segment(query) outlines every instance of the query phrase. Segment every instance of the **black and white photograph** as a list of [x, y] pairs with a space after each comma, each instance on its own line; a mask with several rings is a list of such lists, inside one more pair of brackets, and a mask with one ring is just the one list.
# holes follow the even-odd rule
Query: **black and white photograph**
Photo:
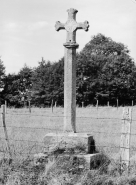
[[136, 185], [136, 0], [0, 0], [0, 115], [0, 185]]

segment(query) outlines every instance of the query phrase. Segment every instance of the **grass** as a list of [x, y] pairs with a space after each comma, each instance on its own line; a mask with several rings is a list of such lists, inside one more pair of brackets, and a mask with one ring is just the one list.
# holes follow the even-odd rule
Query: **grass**
[[[6, 124], [11, 145], [14, 146], [15, 142], [17, 147], [13, 148], [19, 152], [23, 151], [24, 154], [26, 150], [31, 148], [31, 152], [35, 153], [42, 149], [43, 149], [43, 139], [46, 133], [53, 132], [62, 132], [63, 128], [63, 108], [55, 108], [53, 114], [51, 108], [32, 108], [32, 112], [29, 114], [29, 110], [24, 108], [25, 109], [8, 109], [6, 116]], [[121, 130], [121, 125], [122, 121], [121, 120], [123, 111], [123, 107], [115, 108], [117, 107], [100, 107], [97, 111], [97, 107], [89, 107], [87, 108], [77, 108], [77, 115], [76, 122], [77, 132], [83, 132], [91, 134], [94, 137], [96, 145], [99, 150], [106, 151], [110, 156], [114, 156], [119, 150]], [[135, 124], [136, 120], [135, 108], [134, 106], [133, 113], [133, 117], [132, 128], [132, 134], [136, 134], [136, 128]], [[131, 150], [132, 148], [131, 154], [134, 155], [133, 150], [134, 152], [135, 146], [135, 135], [131, 135]], [[3, 128], [4, 127], [0, 127], [0, 138], [4, 138]], [[1, 143], [2, 147], [1, 148], [5, 146], [3, 139], [1, 139]], [[0, 118], [0, 125], [2, 126], [2, 121]], [[37, 151], [36, 150], [37, 147]]]
[[[73, 164], [73, 158], [64, 158], [51, 161], [47, 164], [42, 164], [40, 168], [33, 165], [32, 158], [34, 153], [45, 152], [46, 148], [43, 143], [43, 139], [46, 133], [53, 132], [62, 132], [63, 128], [63, 108], [58, 108], [54, 109], [53, 114], [50, 108], [43, 109], [33, 108], [31, 114], [27, 108], [21, 109], [7, 109], [6, 120], [6, 124], [13, 156], [13, 162], [9, 164], [9, 161], [2, 161], [5, 155], [5, 142], [2, 124], [2, 120], [0, 118], [0, 152], [4, 151], [1, 155], [2, 163], [0, 170], [0, 182], [7, 185], [15, 183], [19, 185], [29, 185], [36, 184], [41, 185], [50, 184], [70, 184], [85, 185], [89, 184], [96, 185], [112, 185], [136, 184], [135, 169], [135, 163], [132, 161], [136, 160], [135, 153], [136, 143], [135, 145], [136, 129], [136, 121], [135, 106], [133, 109], [132, 121], [131, 152], [130, 150], [131, 158], [131, 175], [127, 176], [126, 172], [120, 176], [118, 159], [119, 155], [118, 156], [120, 141], [123, 107], [116, 108], [114, 107], [100, 107], [97, 111], [96, 107], [89, 107], [87, 108], [77, 108], [77, 117], [76, 122], [77, 128], [77, 132], [84, 132], [93, 135], [97, 149], [102, 152], [103, 156], [98, 164], [94, 161], [92, 164], [92, 169], [88, 170], [84, 161], [81, 162], [84, 163], [80, 165], [80, 161], [77, 160], [78, 166]], [[81, 173], [71, 174], [68, 169], [72, 168], [73, 172], [81, 171]], [[84, 168], [79, 169], [79, 167], [84, 166]], [[67, 167], [69, 168], [62, 168]]]
[[88, 166], [83, 158], [78, 158], [73, 155], [65, 156], [66, 155], [57, 156], [51, 155], [48, 162], [46, 160], [37, 165], [34, 165], [32, 156], [25, 159], [17, 161], [14, 159], [9, 165], [9, 161], [3, 160], [1, 166], [2, 171], [0, 171], [0, 183], [4, 185], [61, 185], [136, 185], [136, 173], [135, 175], [136, 168], [135, 164], [130, 170], [130, 175], [125, 169], [120, 175], [120, 164], [114, 160], [111, 160], [108, 156], [102, 153], [92, 160], [91, 169], [88, 168]]

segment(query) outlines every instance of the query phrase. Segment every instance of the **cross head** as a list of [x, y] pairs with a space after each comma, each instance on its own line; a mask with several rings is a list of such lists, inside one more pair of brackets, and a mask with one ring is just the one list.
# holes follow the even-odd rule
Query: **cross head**
[[88, 31], [89, 25], [88, 21], [86, 21], [82, 23], [77, 23], [76, 20], [76, 13], [79, 12], [75, 9], [72, 8], [67, 10], [68, 14], [68, 19], [66, 23], [62, 23], [58, 21], [57, 21], [55, 25], [56, 31], [58, 31], [62, 29], [65, 29], [67, 31], [67, 35], [66, 42], [64, 45], [74, 45], [76, 42], [76, 30], [81, 29], [85, 29], [83, 30]]

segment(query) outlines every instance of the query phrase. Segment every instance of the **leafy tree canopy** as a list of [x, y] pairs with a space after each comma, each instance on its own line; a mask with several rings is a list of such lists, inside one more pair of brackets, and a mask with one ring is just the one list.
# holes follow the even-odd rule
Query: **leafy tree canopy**
[[36, 68], [35, 68], [32, 79], [33, 86], [33, 90], [36, 92], [35, 96], [35, 100], [37, 103], [37, 105], [41, 104], [48, 105], [52, 100], [57, 101], [62, 103], [59, 104], [62, 104], [63, 96], [63, 81], [64, 71], [63, 67], [64, 63], [62, 58], [59, 62], [53, 63], [51, 65], [51, 62], [42, 60], [43, 61], [39, 62], [39, 66]]
[[2, 60], [1, 59], [0, 57], [0, 88], [3, 88], [4, 85], [3, 80], [5, 76], [5, 67]]
[[130, 99], [134, 97], [134, 84], [136, 80], [135, 76], [136, 74], [136, 68], [134, 62], [130, 56], [127, 48], [124, 44], [115, 42], [110, 38], [106, 37], [102, 34], [98, 34], [91, 39], [85, 46], [81, 52], [77, 56], [77, 77], [78, 75], [77, 82], [77, 96], [88, 104], [90, 102], [95, 98], [98, 98], [98, 96], [107, 95], [108, 98], [113, 99], [118, 99], [116, 98], [125, 99]]
[[[77, 77], [76, 82], [77, 104], [81, 106], [83, 101], [85, 105], [96, 104], [96, 100], [98, 99], [101, 105], [107, 104], [107, 101], [110, 101], [110, 104], [115, 105], [118, 98], [120, 104], [126, 103], [125, 104], [131, 103], [130, 99], [136, 100], [136, 67], [134, 62], [132, 58], [130, 57], [128, 48], [124, 44], [113, 41], [112, 39], [101, 34], [96, 35], [92, 37], [92, 38], [79, 53], [77, 53], [76, 61], [77, 65]], [[61, 58], [58, 62], [54, 62], [46, 61], [42, 58], [37, 67], [32, 69], [25, 64], [23, 68], [19, 72], [17, 75], [11, 74], [5, 77], [5, 84], [4, 93], [5, 99], [9, 100], [10, 104], [15, 105], [21, 105], [22, 92], [23, 94], [29, 89], [32, 93], [32, 104], [36, 106], [44, 106], [51, 105], [51, 102], [57, 102], [57, 105], [63, 105], [64, 99], [64, 58]], [[3, 65], [2, 61], [0, 61], [0, 78], [2, 79], [5, 74], [5, 69]]]

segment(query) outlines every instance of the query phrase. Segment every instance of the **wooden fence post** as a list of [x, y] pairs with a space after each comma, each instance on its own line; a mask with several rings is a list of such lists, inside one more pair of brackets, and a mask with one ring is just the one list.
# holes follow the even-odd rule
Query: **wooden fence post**
[[97, 106], [96, 104], [97, 107], [97, 111], [98, 109], [98, 98], [97, 101]]
[[7, 113], [7, 101], [5, 99], [5, 113]]
[[29, 107], [29, 111], [31, 114], [31, 104], [30, 100], [28, 101]]
[[53, 98], [51, 103], [52, 113], [53, 111]]
[[57, 102], [55, 100], [55, 109], [57, 106]]
[[130, 137], [131, 131], [132, 115], [132, 109], [130, 108], [124, 108], [123, 111], [122, 127], [121, 139], [120, 144], [120, 155], [121, 169], [122, 172], [123, 168], [124, 166], [127, 170], [129, 169], [130, 157]]
[[133, 101], [132, 99], [132, 101], [132, 108], [134, 104]]
[[5, 105], [2, 105], [2, 117], [4, 132], [5, 136], [6, 144], [8, 151], [8, 152], [10, 156], [11, 157], [12, 157], [10, 147], [8, 136], [6, 125], [5, 114], [6, 108], [5, 110]]
[[118, 108], [118, 98], [117, 100], [117, 110]]

